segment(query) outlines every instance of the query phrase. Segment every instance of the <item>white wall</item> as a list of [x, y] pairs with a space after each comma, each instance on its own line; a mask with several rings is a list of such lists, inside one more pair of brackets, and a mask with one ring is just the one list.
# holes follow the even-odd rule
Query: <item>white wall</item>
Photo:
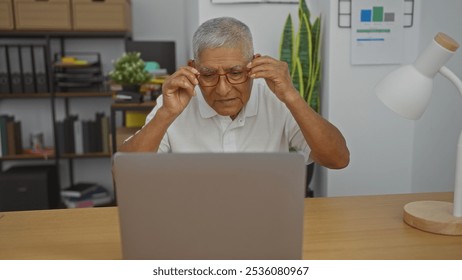
[[134, 0], [132, 3], [133, 40], [144, 41], [176, 41], [176, 56], [177, 66], [184, 65], [188, 59], [185, 45], [187, 45], [186, 38], [186, 20], [194, 10], [187, 9], [187, 3], [191, 0]]
[[199, 24], [211, 18], [223, 16], [229, 16], [234, 17], [242, 21], [248, 25], [252, 33], [254, 42], [254, 49], [256, 53], [278, 57], [280, 40], [285, 20], [288, 14], [291, 13], [293, 18], [297, 18], [297, 14], [298, 4], [267, 3], [251, 4], [247, 3], [233, 4], [214, 4], [207, 0], [197, 0], [199, 9]]
[[[420, 120], [415, 122], [415, 131], [413, 157], [413, 171], [412, 192], [427, 191], [453, 191], [455, 178], [456, 147], [459, 134], [462, 129], [462, 99], [454, 85], [439, 74], [435, 77], [433, 95], [426, 111]], [[428, 0], [422, 0], [422, 10], [420, 40], [420, 51], [424, 48], [438, 32], [444, 32], [452, 37], [461, 44], [462, 40], [462, 19], [460, 15], [462, 8], [462, 1], [458, 0], [433, 1]], [[452, 70], [457, 76], [462, 77], [462, 52], [460, 48], [446, 66]]]
[[[452, 84], [439, 75], [435, 80], [434, 95], [426, 112], [420, 121], [410, 121], [399, 117], [380, 104], [373, 92], [373, 87], [384, 75], [399, 66], [350, 66], [350, 29], [338, 29], [337, 24], [337, 0], [323, 2], [323, 11], [330, 11], [327, 19], [324, 88], [323, 95], [324, 115], [341, 129], [347, 139], [351, 154], [351, 164], [345, 170], [337, 171], [324, 169], [320, 172], [321, 178], [319, 193], [327, 196], [436, 191], [449, 191], [453, 190], [454, 176], [455, 148], [458, 134], [462, 128], [462, 100]], [[443, 31], [460, 41], [462, 40], [461, 19], [458, 14], [462, 9], [462, 2], [458, 0], [439, 1], [423, 0], [415, 0], [415, 10], [414, 27], [405, 29], [405, 63], [412, 62], [439, 30]], [[459, 76], [462, 76], [462, 56], [459, 51], [447, 65]]]
[[[350, 165], [344, 170], [333, 170], [321, 169], [320, 174], [320, 184], [317, 189], [317, 195], [337, 196], [346, 195], [397, 193], [409, 192], [411, 188], [412, 170], [412, 152], [414, 124], [406, 121], [393, 114], [380, 103], [373, 93], [373, 87], [385, 74], [394, 69], [398, 65], [351, 66], [350, 61], [350, 48], [351, 28], [338, 28], [337, 18], [338, 8], [338, 0], [321, 1], [324, 18], [324, 41], [325, 50], [323, 60], [322, 114], [342, 131], [347, 141], [351, 155]], [[410, 61], [414, 59], [417, 48], [418, 25], [405, 30], [405, 61]], [[419, 9], [419, 1], [416, 0], [416, 9]]]

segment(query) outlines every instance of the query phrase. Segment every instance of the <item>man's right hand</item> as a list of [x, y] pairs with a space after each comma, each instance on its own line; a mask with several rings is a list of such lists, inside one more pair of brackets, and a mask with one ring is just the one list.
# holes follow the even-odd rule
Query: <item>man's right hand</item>
[[171, 116], [175, 118], [184, 110], [189, 103], [192, 97], [196, 94], [194, 90], [195, 86], [199, 84], [198, 83], [197, 76], [199, 73], [195, 68], [188, 66], [182, 67], [173, 74], [166, 79], [162, 86], [163, 102], [162, 110], [166, 112]]
[[120, 147], [120, 152], [157, 152], [163, 137], [171, 123], [179, 116], [189, 103], [191, 99], [195, 94], [194, 89], [198, 83], [197, 76], [199, 73], [195, 68], [188, 66], [184, 66], [166, 79], [162, 87], [162, 93], [163, 105], [157, 111], [153, 118], [139, 131], [124, 142]]

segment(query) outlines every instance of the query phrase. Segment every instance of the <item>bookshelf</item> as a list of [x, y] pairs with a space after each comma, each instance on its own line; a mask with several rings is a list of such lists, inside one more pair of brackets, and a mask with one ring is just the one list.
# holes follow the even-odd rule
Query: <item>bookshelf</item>
[[[51, 31], [0, 31], [0, 46], [11, 45], [23, 47], [30, 45], [39, 45], [44, 48], [43, 71], [46, 75], [47, 90], [31, 92], [16, 90], [7, 92], [0, 90], [0, 104], [4, 101], [8, 104], [18, 104], [19, 110], [9, 114], [21, 116], [21, 104], [36, 101], [48, 108], [50, 119], [45, 119], [51, 128], [51, 133], [52, 143], [51, 147], [46, 147], [46, 153], [32, 153], [26, 144], [23, 153], [15, 154], [0, 154], [0, 173], [4, 172], [6, 161], [11, 166], [26, 164], [50, 164], [56, 166], [58, 181], [67, 188], [67, 178], [70, 185], [76, 183], [74, 176], [74, 160], [107, 159], [107, 165], [110, 166], [111, 151], [94, 151], [77, 154], [60, 151], [57, 136], [57, 111], [64, 112], [65, 118], [71, 114], [69, 108], [74, 99], [87, 100], [91, 103], [105, 103], [106, 101], [93, 102], [92, 99], [102, 99], [110, 101], [114, 93], [102, 88], [91, 90], [82, 90], [76, 89], [69, 91], [64, 90], [56, 86], [56, 80], [54, 74], [58, 72], [63, 73], [72, 68], [55, 67], [56, 58], [50, 46], [58, 47], [59, 53], [66, 55], [65, 42], [66, 38], [79, 39], [90, 39], [113, 38], [121, 39], [121, 45], [130, 36], [130, 32], [112, 32], [90, 31], [86, 32], [76, 31], [65, 32]], [[32, 120], [19, 117], [19, 121], [26, 124]], [[29, 135], [23, 134], [23, 143], [28, 142]], [[0, 49], [0, 64], [6, 65], [2, 61], [2, 49]], [[108, 132], [107, 142], [109, 148], [111, 141]], [[100, 111], [108, 111], [106, 106]], [[108, 125], [109, 131], [111, 124], [109, 120]], [[107, 118], [111, 117], [106, 112]], [[97, 67], [101, 67], [99, 61]], [[0, 66], [0, 72], [4, 70]], [[23, 70], [18, 68], [18, 72]], [[59, 180], [64, 177], [64, 181]]]
[[[7, 19], [0, 24], [0, 111], [0, 128], [8, 121], [9, 131], [14, 131], [14, 145], [8, 145], [8, 153], [0, 152], [0, 175], [6, 175], [13, 166], [21, 165], [40, 165], [49, 165], [57, 170], [53, 178], [58, 180], [61, 189], [86, 180], [98, 182], [109, 190], [113, 187], [111, 175], [110, 124], [110, 106], [113, 93], [108, 89], [105, 74], [109, 59], [119, 55], [126, 41], [131, 38], [132, 22], [131, 0], [111, 1], [72, 1], [68, 0], [52, 1], [16, 1], [8, 0], [2, 15]], [[83, 150], [81, 143], [76, 143], [77, 135], [83, 131], [74, 127], [83, 127], [84, 122], [92, 134], [84, 139], [92, 142], [92, 149]], [[22, 131], [21, 139], [22, 151], [16, 149], [16, 131]], [[22, 129], [13, 129], [12, 122], [22, 124]], [[68, 139], [74, 139], [74, 145], [69, 143]], [[40, 146], [45, 146], [45, 152], [41, 152]], [[94, 135], [102, 139], [93, 140]], [[75, 137], [69, 137], [73, 132]], [[36, 147], [35, 152], [31, 146]]]

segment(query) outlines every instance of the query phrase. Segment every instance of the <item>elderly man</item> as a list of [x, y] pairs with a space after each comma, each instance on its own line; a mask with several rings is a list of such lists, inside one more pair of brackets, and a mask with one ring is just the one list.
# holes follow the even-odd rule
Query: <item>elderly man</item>
[[338, 129], [309, 107], [292, 84], [287, 64], [271, 57], [254, 54], [251, 32], [245, 24], [233, 18], [223, 17], [209, 20], [203, 23], [194, 34], [193, 39], [194, 59], [167, 78], [162, 88], [162, 94], [157, 101], [157, 105], [149, 115], [143, 128], [124, 142], [119, 151], [126, 152], [148, 151], [161, 152], [287, 152], [292, 148], [304, 154], [307, 162], [312, 161], [329, 168], [337, 169], [346, 167], [349, 162], [349, 152], [344, 138]]

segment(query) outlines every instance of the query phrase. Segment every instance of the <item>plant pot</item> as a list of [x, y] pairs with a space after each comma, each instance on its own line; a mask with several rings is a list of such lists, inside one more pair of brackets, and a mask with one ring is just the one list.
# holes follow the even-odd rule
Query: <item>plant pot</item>
[[314, 197], [314, 193], [312, 189], [310, 188], [310, 184], [314, 175], [314, 169], [315, 165], [316, 164], [312, 163], [306, 166], [306, 184], [305, 193], [305, 197]]
[[139, 93], [140, 91], [141, 85], [135, 84], [131, 84], [129, 85], [122, 85], [122, 90], [126, 92], [132, 92]]

